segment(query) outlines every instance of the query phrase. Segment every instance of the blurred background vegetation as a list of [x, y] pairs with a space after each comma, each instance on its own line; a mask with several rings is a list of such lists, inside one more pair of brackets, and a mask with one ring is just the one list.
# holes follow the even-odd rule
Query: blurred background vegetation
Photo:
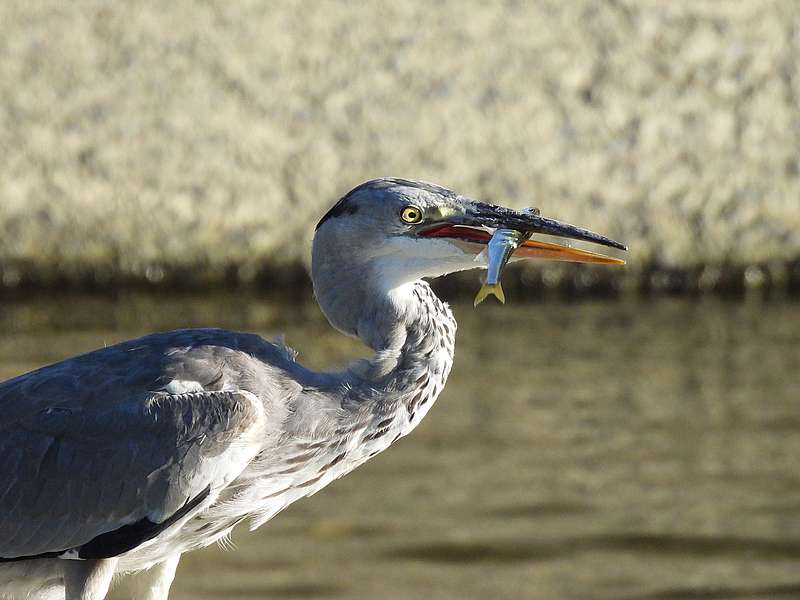
[[520, 207], [535, 204], [547, 215], [595, 229], [630, 244], [627, 269], [581, 269], [559, 265], [533, 265], [518, 277], [525, 283], [586, 290], [683, 290], [800, 289], [800, 4], [795, 0], [725, 1], [584, 0], [392, 2], [75, 2], [14, 0], [0, 3], [0, 278], [6, 289], [63, 285], [104, 289], [123, 283], [170, 287], [244, 284], [262, 289], [303, 284], [315, 221], [337, 198], [366, 178], [390, 175], [433, 181], [474, 197]]

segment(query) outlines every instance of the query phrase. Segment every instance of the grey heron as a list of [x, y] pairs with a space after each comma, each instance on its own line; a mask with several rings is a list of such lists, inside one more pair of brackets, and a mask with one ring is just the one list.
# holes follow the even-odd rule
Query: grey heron
[[[624, 249], [621, 244], [590, 231], [543, 217], [535, 211], [519, 211], [475, 201], [434, 184], [385, 177], [363, 183], [341, 198], [318, 223], [313, 241], [311, 274], [316, 298], [328, 321], [341, 332], [358, 338], [375, 351], [372, 358], [359, 360], [338, 372], [313, 372], [298, 364], [291, 349], [251, 334], [213, 329], [188, 329], [157, 333], [80, 355], [0, 383], [0, 597], [99, 600], [105, 597], [114, 574], [134, 574], [138, 599], [166, 600], [181, 554], [217, 542], [245, 519], [254, 530], [293, 502], [314, 493], [383, 450], [417, 426], [444, 387], [453, 360], [456, 326], [452, 313], [423, 279], [481, 266], [475, 259], [489, 240], [489, 229], [501, 227], [579, 239]], [[585, 262], [620, 263], [618, 259], [550, 243], [527, 240], [514, 257], [543, 257]]]

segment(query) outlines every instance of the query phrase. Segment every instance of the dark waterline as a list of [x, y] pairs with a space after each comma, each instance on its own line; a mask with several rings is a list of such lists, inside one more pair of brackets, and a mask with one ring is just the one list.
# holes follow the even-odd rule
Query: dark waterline
[[[529, 264], [504, 274], [504, 288], [529, 301], [548, 297], [561, 299], [642, 298], [668, 296], [740, 298], [755, 296], [770, 299], [800, 298], [800, 259], [745, 265], [699, 265], [692, 267], [670, 268], [655, 262], [630, 264], [624, 268], [600, 268], [569, 263]], [[66, 292], [72, 295], [86, 294], [112, 296], [146, 293], [164, 295], [187, 293], [220, 295], [220, 289], [245, 295], [274, 298], [289, 297], [304, 299], [311, 293], [311, 284], [306, 267], [299, 264], [248, 269], [233, 264], [217, 266], [199, 263], [181, 267], [158, 264], [143, 266], [135, 273], [122, 274], [111, 268], [74, 268], [70, 270], [50, 269], [40, 272], [27, 265], [0, 264], [0, 300], [25, 300], [48, 294]], [[468, 298], [475, 292], [475, 278], [473, 273], [457, 273], [435, 282], [435, 287], [453, 297]]]

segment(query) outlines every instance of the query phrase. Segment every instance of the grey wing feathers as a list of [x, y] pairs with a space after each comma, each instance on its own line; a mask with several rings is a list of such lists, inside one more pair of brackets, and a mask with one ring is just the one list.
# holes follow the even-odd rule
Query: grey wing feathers
[[[101, 350], [95, 360], [80, 357], [0, 384], [0, 560], [75, 549], [106, 533], [137, 522], [163, 523], [208, 489], [212, 495], [240, 474], [257, 452], [265, 423], [264, 406], [254, 394], [243, 390], [201, 391], [179, 394], [148, 390], [145, 382], [156, 379], [165, 366], [149, 356], [133, 356], [125, 374], [124, 348]], [[152, 361], [151, 367], [143, 368], [135, 360]], [[116, 382], [116, 389], [107, 385], [110, 380]]]

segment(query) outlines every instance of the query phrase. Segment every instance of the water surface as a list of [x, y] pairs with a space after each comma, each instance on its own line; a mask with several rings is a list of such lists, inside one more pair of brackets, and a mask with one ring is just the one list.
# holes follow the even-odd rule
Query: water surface
[[[690, 300], [514, 304], [454, 307], [459, 323], [456, 364], [444, 393], [419, 429], [358, 470], [309, 499], [297, 503], [253, 534], [240, 527], [232, 538], [238, 550], [230, 552], [213, 547], [184, 556], [174, 587], [173, 599], [255, 598], [585, 598], [589, 599], [800, 598], [800, 307], [797, 303]], [[331, 330], [313, 305], [226, 296], [210, 298], [133, 295], [117, 299], [70, 297], [0, 304], [0, 376], [7, 377], [77, 353], [154, 330], [186, 326], [219, 326], [256, 331], [270, 338], [285, 331], [287, 342], [300, 351], [300, 360], [320, 368], [363, 354], [361, 346]]]

